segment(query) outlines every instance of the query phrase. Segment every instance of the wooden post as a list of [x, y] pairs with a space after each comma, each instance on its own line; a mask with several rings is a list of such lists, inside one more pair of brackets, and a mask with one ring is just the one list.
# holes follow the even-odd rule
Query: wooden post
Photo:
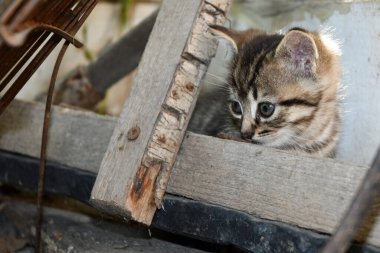
[[195, 104], [199, 89], [200, 82], [217, 47], [217, 43], [208, 31], [208, 26], [212, 24], [223, 24], [225, 20], [225, 14], [230, 5], [231, 0], [164, 0], [140, 64], [138, 72], [133, 84], [131, 94], [126, 103], [112, 136], [91, 195], [91, 202], [97, 207], [108, 213], [131, 217], [135, 220], [149, 225], [157, 208], [161, 208], [161, 203], [175, 159], [185, 133], [190, 116]]

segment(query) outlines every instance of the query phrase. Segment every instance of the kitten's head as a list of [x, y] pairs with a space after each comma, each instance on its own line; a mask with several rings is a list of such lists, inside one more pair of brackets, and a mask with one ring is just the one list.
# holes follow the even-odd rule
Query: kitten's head
[[[235, 54], [231, 66], [229, 82], [230, 92], [230, 100], [229, 107], [231, 115], [236, 125], [240, 130], [242, 138], [261, 144], [269, 146], [283, 148], [306, 144], [309, 138], [313, 138], [311, 132], [322, 131], [324, 127], [313, 126], [316, 116], [321, 117], [321, 124], [325, 124], [328, 113], [322, 112], [330, 110], [336, 117], [336, 100], [339, 81], [339, 67], [336, 53], [319, 34], [311, 33], [299, 28], [292, 29], [285, 34], [270, 34], [257, 30], [251, 30], [239, 32], [220, 27], [212, 27], [213, 34], [223, 37], [228, 40], [235, 50]], [[305, 131], [312, 131], [309, 133], [305, 134]]]

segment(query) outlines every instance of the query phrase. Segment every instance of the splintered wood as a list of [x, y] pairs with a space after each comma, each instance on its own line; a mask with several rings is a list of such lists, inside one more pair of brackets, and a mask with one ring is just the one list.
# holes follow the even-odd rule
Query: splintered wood
[[[199, 92], [199, 85], [216, 50], [218, 44], [209, 32], [209, 25], [222, 25], [225, 20], [225, 16], [231, 4], [231, 0], [164, 0], [139, 67], [130, 96], [125, 105], [101, 165], [99, 173], [91, 195], [91, 202], [96, 206], [106, 212], [113, 214], [130, 217], [135, 220], [149, 225], [157, 208], [161, 208], [161, 204], [178, 151], [182, 141]], [[128, 133], [133, 129], [139, 129], [139, 134], [132, 139], [128, 138]]]

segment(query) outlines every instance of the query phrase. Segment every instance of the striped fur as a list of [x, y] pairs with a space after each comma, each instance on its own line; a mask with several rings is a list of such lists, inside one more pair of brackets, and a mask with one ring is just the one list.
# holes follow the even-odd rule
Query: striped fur
[[[279, 34], [269, 34], [256, 30], [251, 30], [240, 32], [229, 30], [223, 27], [212, 27], [214, 34], [224, 37], [231, 42], [236, 52], [231, 64], [228, 83], [229, 93], [219, 97], [224, 103], [225, 108], [219, 109], [224, 112], [226, 108], [232, 108], [230, 103], [234, 103], [235, 109], [240, 102], [242, 114], [237, 114], [233, 111], [227, 115], [225, 121], [221, 124], [220, 115], [217, 121], [211, 120], [220, 127], [217, 131], [234, 134], [240, 132], [242, 137], [254, 143], [272, 147], [320, 156], [333, 157], [339, 140], [340, 118], [338, 95], [340, 80], [339, 56], [335, 50], [331, 50], [331, 45], [326, 45], [322, 36], [299, 28], [293, 28], [283, 35]], [[275, 107], [273, 114], [268, 117], [264, 117], [265, 103], [269, 103]]]

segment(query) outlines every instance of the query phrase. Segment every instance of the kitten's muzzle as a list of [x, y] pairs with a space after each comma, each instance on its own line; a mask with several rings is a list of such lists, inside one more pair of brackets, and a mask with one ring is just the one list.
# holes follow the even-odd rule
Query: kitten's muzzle
[[241, 137], [246, 140], [252, 140], [252, 139], [255, 134], [255, 126], [253, 126], [249, 129], [245, 129], [243, 130], [242, 128], [241, 133]]

